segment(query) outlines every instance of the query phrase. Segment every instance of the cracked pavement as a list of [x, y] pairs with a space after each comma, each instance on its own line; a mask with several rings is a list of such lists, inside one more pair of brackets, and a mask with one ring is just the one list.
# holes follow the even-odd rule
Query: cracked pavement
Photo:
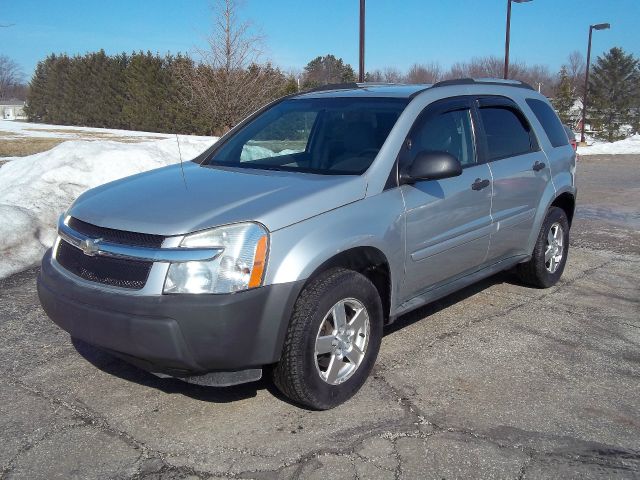
[[134, 478], [139, 479], [214, 478], [296, 479], [501, 478], [640, 478], [640, 173], [638, 156], [593, 156], [579, 160], [579, 204], [567, 269], [559, 285], [544, 291], [521, 286], [511, 273], [500, 274], [400, 318], [386, 333], [374, 372], [359, 394], [343, 406], [327, 412], [311, 412], [289, 404], [268, 381], [227, 388], [202, 387], [154, 377], [81, 342], [73, 341], [44, 316], [36, 297], [34, 268], [0, 282], [0, 479]]

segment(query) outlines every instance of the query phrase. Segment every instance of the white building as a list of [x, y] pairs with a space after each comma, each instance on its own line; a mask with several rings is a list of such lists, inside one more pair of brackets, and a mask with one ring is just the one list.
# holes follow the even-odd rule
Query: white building
[[0, 100], [0, 119], [9, 120], [26, 120], [26, 116], [24, 110], [25, 102], [20, 100], [9, 99], [7, 100]]

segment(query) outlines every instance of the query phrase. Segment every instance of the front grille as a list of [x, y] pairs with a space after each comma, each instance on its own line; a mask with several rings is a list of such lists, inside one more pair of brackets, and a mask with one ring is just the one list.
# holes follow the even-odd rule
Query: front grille
[[57, 262], [68, 271], [86, 280], [118, 287], [138, 290], [143, 288], [146, 282], [153, 262], [122, 259], [98, 256], [87, 256], [79, 249], [60, 239], [56, 255]]
[[96, 226], [70, 216], [68, 222], [68, 226], [76, 231], [93, 238], [101, 238], [106, 241], [114, 243], [147, 247], [152, 248], [160, 248], [165, 238], [166, 237], [160, 235], [148, 234], [118, 230]]

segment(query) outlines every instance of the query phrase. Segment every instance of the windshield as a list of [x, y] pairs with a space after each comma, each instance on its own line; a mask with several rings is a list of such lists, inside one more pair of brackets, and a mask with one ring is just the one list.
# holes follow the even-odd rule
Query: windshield
[[308, 172], [322, 174], [361, 174], [370, 166], [399, 116], [408, 103], [408, 99], [386, 98], [315, 98], [311, 99], [290, 99], [282, 101], [258, 116], [224, 143], [205, 163], [214, 166], [220, 166]]

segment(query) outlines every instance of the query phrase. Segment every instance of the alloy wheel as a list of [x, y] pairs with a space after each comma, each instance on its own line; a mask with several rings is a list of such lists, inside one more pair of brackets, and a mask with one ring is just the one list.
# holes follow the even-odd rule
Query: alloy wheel
[[558, 222], [552, 224], [549, 230], [547, 237], [545, 249], [545, 268], [551, 273], [555, 273], [561, 263], [564, 253], [564, 234], [562, 226]]
[[322, 380], [332, 385], [337, 385], [343, 383], [351, 377], [362, 363], [367, 350], [370, 328], [369, 316], [365, 307], [359, 300], [352, 298], [347, 298], [336, 303], [323, 318], [316, 337], [314, 357], [317, 372]]

